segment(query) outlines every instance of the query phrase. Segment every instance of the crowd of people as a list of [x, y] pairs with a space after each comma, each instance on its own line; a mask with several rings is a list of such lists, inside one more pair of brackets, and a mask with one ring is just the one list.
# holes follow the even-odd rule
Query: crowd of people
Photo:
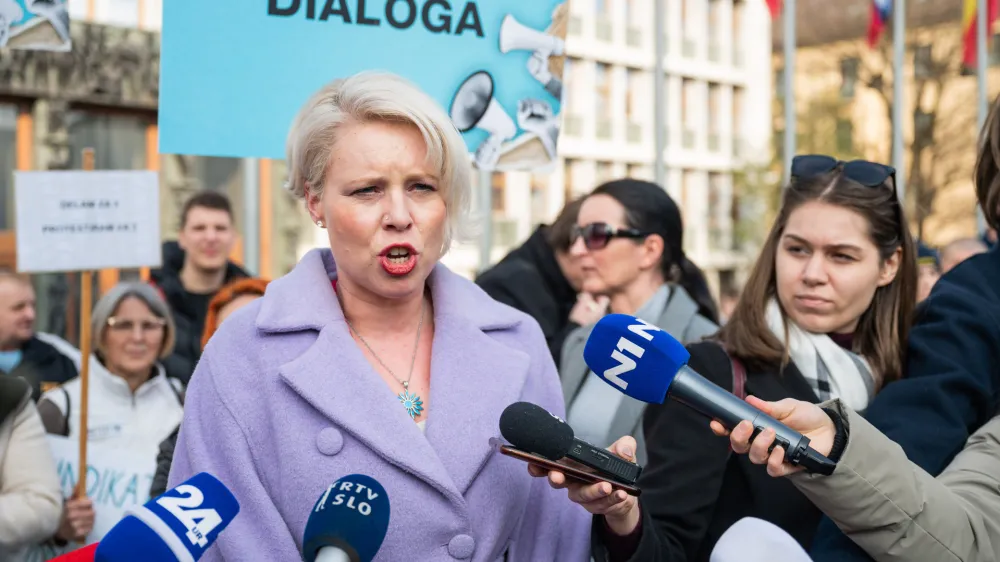
[[[1000, 429], [997, 423], [1000, 340], [1000, 261], [991, 236], [956, 240], [935, 250], [914, 239], [889, 165], [817, 155], [795, 156], [776, 219], [742, 288], [724, 287], [715, 300], [704, 275], [685, 254], [682, 212], [661, 185], [628, 177], [595, 186], [473, 282], [439, 263], [453, 241], [470, 235], [471, 173], [463, 139], [434, 100], [399, 76], [364, 72], [326, 85], [301, 107], [288, 138], [289, 189], [330, 242], [309, 252], [290, 273], [271, 282], [253, 278], [227, 258], [236, 237], [229, 203], [217, 193], [197, 194], [184, 208], [177, 242], [164, 245], [164, 265], [146, 282], [123, 283], [101, 296], [94, 309], [88, 439], [120, 443], [157, 459], [151, 497], [204, 470], [218, 477], [238, 497], [242, 510], [204, 560], [298, 560], [310, 507], [329, 484], [344, 474], [363, 472], [377, 478], [392, 497], [392, 520], [378, 560], [433, 559], [536, 561], [746, 561], [771, 528], [790, 547], [770, 560], [995, 560], [1000, 551]], [[28, 279], [3, 271], [0, 278], [0, 425], [0, 559], [21, 562], [33, 548], [54, 554], [84, 540], [93, 528], [96, 508], [86, 496], [65, 498], [44, 435], [77, 436], [80, 354], [67, 341], [34, 331], [34, 297]], [[692, 369], [804, 434], [838, 467], [831, 476], [812, 475], [786, 462], [772, 432], [711, 422], [681, 403], [648, 404], [625, 396], [590, 372], [582, 352], [596, 322], [609, 313], [634, 315], [686, 344]], [[500, 412], [516, 401], [533, 402], [566, 421], [580, 438], [642, 465], [639, 497], [493, 453]], [[992, 230], [1000, 225], [1000, 99], [984, 129], [975, 177], [978, 200]], [[733, 555], [727, 535], [752, 528]]]

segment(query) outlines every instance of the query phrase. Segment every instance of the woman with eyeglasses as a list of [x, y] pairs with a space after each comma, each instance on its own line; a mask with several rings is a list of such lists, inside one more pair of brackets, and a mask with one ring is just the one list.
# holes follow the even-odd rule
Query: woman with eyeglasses
[[[682, 342], [695, 342], [717, 331], [717, 312], [703, 275], [683, 254], [683, 224], [678, 207], [665, 190], [653, 183], [631, 179], [622, 179], [601, 185], [588, 195], [581, 206], [570, 252], [579, 262], [584, 275], [582, 291], [608, 299], [608, 312], [635, 315], [663, 329]], [[563, 348], [560, 369], [569, 422], [578, 437], [599, 446], [607, 446], [623, 435], [633, 435], [642, 444], [642, 415], [645, 403], [623, 395], [590, 373], [583, 359], [584, 346], [593, 328], [592, 324], [577, 329], [568, 336]], [[639, 461], [645, 461], [644, 448], [639, 446]]]
[[[171, 353], [175, 339], [175, 328], [167, 305], [155, 288], [141, 282], [125, 282], [117, 285], [100, 298], [92, 311], [91, 332], [96, 348], [89, 369], [88, 442], [112, 444], [117, 448], [148, 455], [150, 472], [154, 469], [158, 446], [182, 420], [183, 412], [181, 382], [167, 377], [160, 361]], [[48, 433], [78, 439], [81, 382], [78, 377], [43, 394], [38, 409]], [[60, 526], [52, 542], [61, 547], [72, 541], [97, 540], [102, 537], [88, 536], [93, 528], [95, 513], [89, 498], [67, 499]]]
[[[794, 158], [791, 183], [784, 190], [781, 209], [729, 322], [711, 340], [687, 346], [691, 354], [689, 365], [712, 382], [741, 396], [749, 394], [770, 402], [790, 398], [815, 403], [835, 398], [856, 411], [864, 411], [875, 393], [886, 383], [901, 377], [906, 339], [916, 294], [915, 248], [894, 188], [893, 170], [885, 165], [861, 161], [844, 163], [828, 156], [812, 155]], [[731, 453], [728, 440], [714, 435], [706, 418], [671, 399], [666, 404], [647, 407], [643, 425], [649, 459], [640, 477], [641, 499], [611, 491], [608, 484], [582, 485], [568, 482], [562, 473], [529, 468], [535, 476], [547, 476], [554, 487], [569, 487], [569, 498], [594, 514], [595, 560], [707, 561], [719, 537], [740, 518], [755, 517], [779, 525], [807, 549], [822, 514], [787, 480], [769, 478], [764, 468]], [[626, 435], [609, 448], [623, 458], [635, 459], [636, 442]]]

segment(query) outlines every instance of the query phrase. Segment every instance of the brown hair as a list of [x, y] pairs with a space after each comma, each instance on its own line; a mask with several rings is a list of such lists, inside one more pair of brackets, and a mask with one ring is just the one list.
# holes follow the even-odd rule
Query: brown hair
[[550, 246], [556, 251], [562, 253], [567, 253], [572, 245], [573, 241], [573, 232], [581, 206], [586, 197], [584, 196], [575, 199], [566, 204], [552, 224], [548, 227], [547, 240]]
[[776, 259], [780, 240], [792, 212], [807, 202], [820, 201], [853, 211], [865, 218], [869, 226], [869, 238], [877, 248], [883, 261], [891, 257], [896, 250], [902, 248], [901, 262], [897, 274], [891, 283], [876, 290], [872, 302], [860, 318], [853, 340], [854, 350], [869, 361], [878, 385], [899, 378], [903, 369], [906, 340], [916, 299], [917, 273], [914, 241], [907, 226], [904, 213], [889, 179], [882, 186], [868, 187], [844, 177], [839, 169], [816, 177], [796, 179], [784, 190], [781, 208], [735, 308], [731, 319], [720, 331], [717, 337], [733, 355], [754, 366], [779, 364], [784, 367], [790, 359], [782, 342], [771, 332], [766, 319], [766, 310], [770, 299], [777, 296]]
[[241, 278], [222, 287], [210, 301], [204, 327], [201, 344], [203, 349], [218, 327], [217, 317], [221, 309], [232, 302], [237, 298], [244, 295], [253, 295], [260, 296], [264, 295], [268, 280], [257, 278]]
[[180, 216], [180, 228], [183, 229], [186, 225], [190, 211], [195, 208], [204, 208], [223, 211], [227, 213], [232, 221], [233, 217], [232, 207], [228, 198], [224, 194], [212, 191], [204, 191], [194, 195], [185, 201]]
[[987, 224], [994, 229], [1000, 229], [1000, 114], [1000, 95], [995, 100], [979, 136], [979, 146], [974, 175], [974, 180], [977, 198]]

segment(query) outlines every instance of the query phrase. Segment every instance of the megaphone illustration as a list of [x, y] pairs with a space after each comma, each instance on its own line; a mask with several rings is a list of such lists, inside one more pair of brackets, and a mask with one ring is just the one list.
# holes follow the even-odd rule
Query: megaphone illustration
[[454, 95], [450, 110], [452, 121], [459, 130], [464, 133], [475, 128], [483, 129], [489, 133], [489, 137], [476, 149], [475, 162], [480, 169], [489, 170], [494, 168], [499, 158], [502, 143], [515, 135], [517, 131], [516, 125], [494, 96], [494, 82], [492, 77], [487, 71], [478, 71], [466, 78]]
[[528, 27], [518, 22], [514, 16], [508, 14], [503, 19], [499, 35], [499, 46], [501, 53], [506, 54], [513, 50], [526, 50], [538, 52], [546, 57], [564, 55], [565, 43], [563, 39]]

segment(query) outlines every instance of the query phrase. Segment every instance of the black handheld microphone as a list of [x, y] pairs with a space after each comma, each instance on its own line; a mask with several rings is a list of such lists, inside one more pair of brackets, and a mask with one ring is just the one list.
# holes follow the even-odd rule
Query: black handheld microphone
[[784, 448], [786, 461], [794, 465], [800, 465], [810, 472], [827, 475], [832, 474], [837, 464], [809, 447], [809, 439], [705, 378], [686, 365], [691, 356], [683, 345], [663, 330], [632, 316], [620, 314], [612, 314], [604, 317], [596, 324], [585, 346], [584, 359], [594, 374], [626, 395], [647, 403], [662, 403], [668, 397], [720, 422], [730, 430], [743, 420], [749, 420], [755, 428], [752, 438], [768, 427], [776, 432], [776, 443]]
[[638, 479], [641, 469], [639, 465], [622, 459], [606, 450], [575, 438], [573, 429], [565, 422], [539, 406], [528, 402], [517, 402], [507, 407], [501, 415], [499, 425], [502, 436], [516, 447], [525, 451], [556, 461], [565, 457], [585, 465], [614, 480], [632, 486]]

